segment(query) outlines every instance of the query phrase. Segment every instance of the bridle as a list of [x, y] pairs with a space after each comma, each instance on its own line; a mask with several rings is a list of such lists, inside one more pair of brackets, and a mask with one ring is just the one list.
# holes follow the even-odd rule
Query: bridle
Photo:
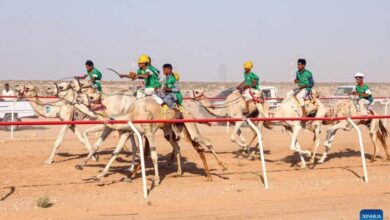
[[88, 106], [87, 106], [90, 111], [94, 112], [99, 111], [103, 111], [107, 109], [105, 105], [102, 103], [102, 99], [100, 97], [99, 99], [92, 101], [89, 99], [88, 100]]
[[82, 93], [82, 89], [91, 88], [91, 86], [81, 86], [80, 80], [81, 79], [77, 78], [78, 88], [79, 86], [78, 91], [78, 93]]

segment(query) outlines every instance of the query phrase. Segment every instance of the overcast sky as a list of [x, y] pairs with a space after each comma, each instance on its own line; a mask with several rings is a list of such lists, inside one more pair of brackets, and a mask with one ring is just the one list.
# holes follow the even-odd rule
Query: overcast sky
[[254, 72], [258, 73], [262, 81], [290, 81], [293, 77], [296, 59], [302, 57], [307, 59], [307, 68], [313, 72], [316, 81], [353, 81], [354, 72], [360, 71], [366, 73], [368, 81], [390, 82], [390, 0], [268, 0], [234, 0], [107, 0], [0, 0], [0, 79], [59, 79], [85, 72], [84, 62], [87, 58], [93, 60], [96, 67], [102, 71], [104, 80], [118, 79], [115, 75], [104, 68], [110, 67], [122, 72], [127, 72], [136, 68], [135, 63], [139, 55], [147, 54], [152, 57], [154, 65], [161, 69], [162, 64], [169, 62], [180, 72], [183, 80], [190, 81], [242, 81], [242, 63], [247, 60], [252, 60], [255, 64]]

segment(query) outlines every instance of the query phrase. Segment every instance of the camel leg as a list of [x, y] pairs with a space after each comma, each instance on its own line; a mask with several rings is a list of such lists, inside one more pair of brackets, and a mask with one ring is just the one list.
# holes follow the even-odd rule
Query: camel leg
[[206, 146], [210, 151], [213, 155], [215, 159], [216, 159], [219, 166], [224, 170], [228, 169], [228, 165], [220, 160], [214, 149], [212, 144], [210, 140], [202, 135], [199, 131], [199, 130], [195, 123], [185, 123], [185, 127], [186, 127], [192, 141], [193, 142], [197, 143], [199, 145]]
[[321, 158], [318, 162], [319, 163], [324, 163], [327, 156], [331, 148], [331, 146], [336, 134], [339, 129], [347, 129], [347, 126], [349, 122], [345, 121], [342, 121], [327, 129], [326, 135], [326, 139], [324, 143], [325, 150]]
[[[242, 121], [238, 121], [240, 122], [236, 122], [234, 128], [233, 132], [230, 138], [231, 138], [231, 141], [234, 142], [240, 146], [240, 147], [245, 149], [246, 151], [247, 145], [246, 147], [245, 139], [241, 134], [240, 126], [241, 127], [243, 123]], [[242, 142], [236, 140], [236, 136], [239, 136]]]
[[101, 145], [108, 136], [112, 131], [113, 130], [109, 128], [105, 128], [100, 137], [100, 138], [98, 139], [102, 141], [98, 141], [94, 147], [93, 146], [87, 157], [84, 160], [83, 159], [79, 165], [76, 165], [76, 168], [82, 170], [86, 165], [89, 160], [94, 157], [94, 156], [100, 147]]
[[86, 145], [86, 144], [85, 140], [82, 135], [82, 134], [75, 125], [71, 125], [69, 128], [75, 135], [80, 142], [81, 144], [85, 145], [85, 146], [88, 151], [88, 152], [92, 149], [90, 148]]
[[[75, 125], [71, 125], [70, 128], [71, 130], [82, 144], [84, 145], [87, 150], [88, 154], [91, 150], [91, 149], [89, 145], [87, 145], [85, 139], [84, 139], [82, 134], [77, 128]], [[94, 155], [92, 158], [96, 161], [97, 160]]]
[[60, 132], [53, 146], [53, 148], [50, 157], [43, 163], [47, 165], [48, 165], [52, 164], [54, 156], [55, 156], [56, 152], [56, 151], [60, 146], [67, 131], [69, 127], [69, 125], [62, 125], [61, 128]]
[[195, 140], [192, 140], [200, 145], [206, 146], [210, 151], [212, 153], [218, 164], [223, 170], [227, 170], [228, 166], [226, 163], [222, 162], [216, 153], [210, 140], [205, 137], [204, 137], [201, 135], [200, 135], [193, 139]]
[[106, 175], [113, 162], [114, 162], [118, 155], [122, 150], [125, 144], [131, 133], [129, 132], [121, 132], [120, 134], [120, 138], [118, 144], [115, 149], [109, 161], [106, 165], [102, 172], [95, 178], [100, 179]]
[[378, 153], [380, 149], [379, 147], [380, 143], [378, 143], [379, 141], [377, 131], [377, 129], [375, 129], [375, 120], [371, 120], [373, 121], [370, 124], [370, 138], [373, 144], [374, 149], [373, 154], [371, 157], [371, 160], [372, 162], [376, 160], [377, 153]]
[[290, 149], [298, 153], [300, 157], [301, 161], [301, 168], [305, 168], [306, 166], [306, 162], [303, 156], [303, 154], [307, 154], [307, 152], [303, 151], [298, 143], [297, 137], [301, 128], [301, 126], [299, 125], [295, 125], [292, 129], [292, 133], [290, 130], [289, 133], [291, 135], [292, 141], [291, 139]]
[[183, 175], [182, 169], [182, 165], [181, 156], [180, 147], [176, 141], [171, 137], [170, 137], [167, 139], [173, 148], [172, 155], [174, 155], [176, 156], [177, 164], [177, 175]]
[[98, 126], [94, 126], [90, 128], [89, 128], [82, 133], [82, 135], [85, 141], [88, 148], [91, 149], [92, 149], [91, 145], [88, 138], [88, 135], [92, 133], [101, 131], [105, 129], [106, 127], [103, 125], [96, 125]]
[[310, 163], [314, 163], [317, 151], [320, 145], [320, 138], [321, 128], [320, 123], [322, 122], [315, 122], [315, 127], [313, 133], [314, 131], [314, 135], [313, 150], [312, 156], [309, 162]]
[[195, 149], [199, 155], [201, 159], [204, 166], [205, 172], [207, 177], [207, 181], [212, 181], [212, 178], [211, 173], [208, 166], [206, 158], [204, 154], [204, 149], [196, 143], [194, 142], [192, 142], [192, 145]]
[[133, 133], [130, 137], [130, 141], [132, 146], [132, 162], [130, 167], [129, 170], [131, 173], [134, 172], [136, 160], [137, 146], [135, 142], [134, 134]]
[[155, 178], [154, 176], [155, 183], [153, 184], [158, 185], [159, 185], [160, 181], [158, 166], [158, 156], [156, 147], [154, 138], [155, 132], [147, 132], [146, 137], [148, 140], [150, 145], [152, 161], [153, 161], [155, 173]]

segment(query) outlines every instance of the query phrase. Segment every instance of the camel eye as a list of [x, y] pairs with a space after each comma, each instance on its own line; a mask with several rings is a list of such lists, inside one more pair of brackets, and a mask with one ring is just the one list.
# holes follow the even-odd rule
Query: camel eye
[[194, 93], [198, 94], [200, 92], [197, 91]]

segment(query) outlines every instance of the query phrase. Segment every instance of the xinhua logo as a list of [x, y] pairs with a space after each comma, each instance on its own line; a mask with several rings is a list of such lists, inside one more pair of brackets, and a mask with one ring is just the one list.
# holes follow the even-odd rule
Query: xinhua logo
[[364, 209], [360, 211], [360, 220], [382, 220], [384, 219], [383, 212], [382, 210], [378, 209]]

